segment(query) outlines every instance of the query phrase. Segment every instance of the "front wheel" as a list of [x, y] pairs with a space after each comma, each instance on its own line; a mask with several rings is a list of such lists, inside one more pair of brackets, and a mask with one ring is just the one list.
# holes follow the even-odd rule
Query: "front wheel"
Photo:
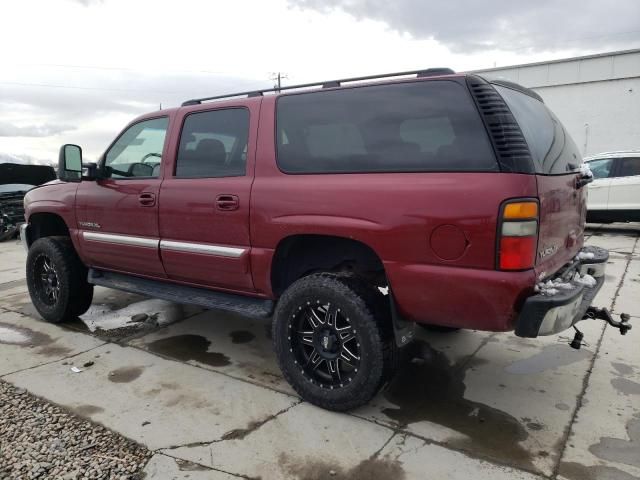
[[27, 284], [33, 304], [44, 320], [53, 323], [58, 323], [70, 320], [86, 312], [90, 305], [93, 295], [93, 286], [87, 282], [87, 270], [78, 257], [71, 241], [68, 237], [45, 237], [36, 240], [30, 248], [27, 258], [26, 268]]
[[390, 320], [386, 311], [375, 298], [374, 290], [354, 277], [331, 274], [314, 274], [296, 281], [283, 294], [274, 313], [273, 339], [277, 356], [283, 375], [304, 400], [329, 410], [345, 411], [367, 403], [390, 377], [395, 356], [395, 344], [387, 326]]

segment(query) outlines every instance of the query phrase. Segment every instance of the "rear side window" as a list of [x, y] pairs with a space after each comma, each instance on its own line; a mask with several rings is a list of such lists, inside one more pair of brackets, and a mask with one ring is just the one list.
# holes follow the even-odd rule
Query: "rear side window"
[[249, 133], [249, 111], [243, 108], [235, 108], [193, 113], [189, 114], [185, 119], [181, 135], [176, 164], [175, 176], [185, 178], [204, 178], [238, 176], [245, 176], [248, 137]]
[[557, 117], [540, 101], [521, 92], [499, 85], [493, 85], [504, 99], [519, 125], [525, 138], [534, 161], [536, 174], [565, 174], [579, 170], [582, 158], [577, 147]]
[[618, 160], [620, 164], [617, 176], [619, 177], [636, 176], [640, 175], [640, 158], [626, 157], [628, 158], [621, 158]]
[[452, 81], [428, 81], [420, 82], [370, 86], [281, 96], [277, 102], [277, 159], [280, 169], [287, 173], [422, 172], [437, 171], [498, 171], [498, 165], [483, 124], [466, 88]]

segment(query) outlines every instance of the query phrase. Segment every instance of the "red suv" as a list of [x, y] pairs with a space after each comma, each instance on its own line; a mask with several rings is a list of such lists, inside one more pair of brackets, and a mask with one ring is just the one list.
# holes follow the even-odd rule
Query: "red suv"
[[586, 187], [591, 178], [570, 136], [537, 94], [520, 86], [438, 68], [192, 100], [177, 108], [141, 115], [123, 130], [96, 164], [83, 164], [80, 146], [62, 146], [58, 180], [30, 191], [25, 198], [27, 221], [21, 235], [28, 248], [27, 279], [33, 303], [46, 321], [59, 322], [84, 313], [91, 303], [94, 284], [251, 316], [272, 318], [274, 347], [284, 376], [304, 399], [328, 409], [346, 410], [367, 402], [394, 373], [398, 348], [412, 340], [414, 324], [510, 332], [526, 337], [555, 334], [581, 320], [603, 282], [608, 252], [598, 248], [583, 249]]

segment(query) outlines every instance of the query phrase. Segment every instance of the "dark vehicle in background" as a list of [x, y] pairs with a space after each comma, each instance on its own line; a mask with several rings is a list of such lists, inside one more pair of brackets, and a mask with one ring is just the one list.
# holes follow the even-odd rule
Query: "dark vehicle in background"
[[56, 179], [56, 174], [53, 167], [41, 165], [27, 165], [11, 163], [1, 163], [0, 168], [0, 242], [17, 236], [20, 225], [25, 222], [23, 200], [26, 193], [34, 187]]
[[83, 164], [80, 146], [64, 145], [60, 151], [59, 181], [29, 192], [25, 198], [28, 222], [20, 229], [27, 253], [27, 282], [34, 305], [46, 321], [61, 322], [83, 314], [91, 304], [94, 284], [251, 316], [271, 318], [273, 342], [283, 375], [304, 399], [330, 410], [347, 410], [368, 402], [395, 373], [399, 348], [411, 342], [414, 324], [493, 331], [513, 331], [522, 337], [557, 334], [585, 318], [593, 298], [604, 282], [608, 251], [583, 245], [586, 210], [586, 185], [592, 180], [576, 147], [562, 125], [536, 93], [517, 85], [437, 68], [191, 100], [177, 108], [147, 113], [129, 124], [95, 164]]

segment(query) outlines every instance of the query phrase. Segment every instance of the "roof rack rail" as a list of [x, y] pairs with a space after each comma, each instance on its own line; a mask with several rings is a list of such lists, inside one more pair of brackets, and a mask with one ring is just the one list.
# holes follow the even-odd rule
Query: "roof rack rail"
[[188, 100], [183, 102], [181, 106], [189, 106], [201, 104], [202, 102], [221, 99], [245, 96], [250, 97], [261, 96], [265, 93], [270, 92], [278, 92], [286, 90], [290, 90], [313, 87], [330, 88], [340, 87], [344, 83], [394, 77], [414, 75], [418, 78], [434, 76], [455, 74], [455, 71], [449, 68], [428, 68], [430, 69], [417, 70], [355, 77], [337, 80], [321, 81], [317, 82], [266, 89], [254, 90], [230, 94], [221, 95]]

